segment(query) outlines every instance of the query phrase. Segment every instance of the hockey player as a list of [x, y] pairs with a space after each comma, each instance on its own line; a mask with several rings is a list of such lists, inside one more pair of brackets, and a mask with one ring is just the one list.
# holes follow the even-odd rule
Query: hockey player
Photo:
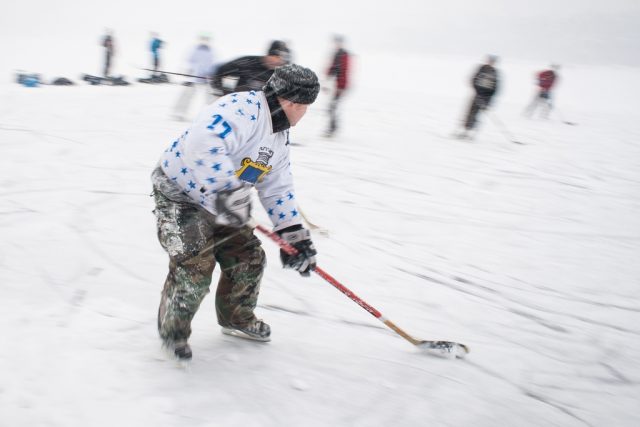
[[[216, 93], [224, 95], [234, 92], [256, 90], [260, 90], [273, 73], [275, 68], [281, 66], [290, 62], [290, 51], [285, 42], [278, 40], [274, 40], [270, 45], [265, 56], [244, 56], [223, 64], [218, 67], [212, 80], [211, 85]], [[236, 79], [235, 86], [231, 87], [225, 86], [224, 79]]]
[[208, 105], [190, 127], [166, 149], [152, 175], [158, 235], [161, 244], [170, 257], [169, 272], [164, 285], [158, 315], [158, 328], [165, 345], [180, 359], [190, 359], [192, 354], [187, 341], [191, 333], [191, 321], [209, 288], [215, 263], [219, 262], [221, 271], [215, 299], [217, 319], [224, 333], [261, 341], [270, 341], [270, 326], [254, 314], [265, 263], [265, 254], [249, 223], [251, 212], [251, 188], [255, 187], [261, 202], [273, 224], [274, 231], [300, 251], [296, 257], [280, 252], [283, 265], [308, 276], [315, 265], [316, 252], [308, 230], [303, 228], [298, 210], [289, 162], [289, 128], [295, 126], [305, 115], [308, 105], [314, 102], [319, 91], [318, 79], [314, 72], [298, 65], [288, 65], [276, 69], [262, 90], [229, 94]]
[[553, 106], [552, 103], [552, 98], [551, 91], [558, 79], [558, 75], [559, 65], [553, 64], [550, 69], [544, 70], [536, 74], [536, 81], [538, 90], [534, 98], [524, 112], [524, 116], [531, 117], [539, 105], [542, 109], [542, 116], [547, 119]]
[[350, 54], [344, 48], [344, 38], [339, 35], [334, 36], [335, 50], [331, 64], [327, 71], [327, 77], [333, 77], [335, 80], [335, 89], [329, 105], [329, 126], [324, 136], [330, 137], [334, 135], [338, 127], [338, 106], [349, 84], [350, 60]]
[[472, 132], [476, 125], [478, 115], [480, 111], [487, 110], [491, 104], [492, 100], [499, 88], [499, 77], [495, 65], [497, 61], [497, 57], [493, 55], [489, 55], [485, 64], [481, 65], [471, 79], [471, 84], [475, 94], [470, 104], [464, 123], [464, 131], [458, 135], [461, 138], [472, 138]]

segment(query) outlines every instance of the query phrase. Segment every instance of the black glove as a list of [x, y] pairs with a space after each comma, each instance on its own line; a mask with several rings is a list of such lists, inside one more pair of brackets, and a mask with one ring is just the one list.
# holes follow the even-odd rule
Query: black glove
[[216, 223], [238, 228], [247, 224], [251, 217], [251, 185], [243, 184], [244, 185], [234, 190], [226, 190], [218, 192], [215, 203], [215, 207], [217, 212]]
[[278, 231], [279, 236], [298, 251], [298, 255], [289, 255], [284, 250], [280, 249], [280, 257], [284, 268], [291, 268], [296, 270], [303, 276], [309, 276], [311, 271], [316, 267], [316, 261], [315, 256], [317, 252], [311, 240], [309, 230], [305, 229], [300, 225], [295, 225]]

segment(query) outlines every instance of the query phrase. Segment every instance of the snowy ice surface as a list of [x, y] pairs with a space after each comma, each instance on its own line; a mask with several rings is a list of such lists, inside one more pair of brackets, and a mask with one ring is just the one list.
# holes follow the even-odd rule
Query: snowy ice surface
[[269, 260], [257, 311], [274, 330], [271, 343], [248, 342], [220, 334], [211, 297], [206, 298], [194, 322], [191, 342], [195, 359], [185, 368], [163, 354], [156, 330], [156, 312], [168, 260], [156, 239], [149, 175], [164, 147], [189, 124], [167, 119], [180, 86], [93, 87], [89, 86], [24, 88], [9, 82], [0, 86], [0, 278], [0, 425], [13, 426], [520, 426], [637, 426], [640, 391], [640, 263], [640, 96], [638, 68], [565, 66], [557, 96], [559, 112], [548, 121], [523, 119], [520, 114], [533, 93], [532, 73], [544, 65], [503, 61], [500, 65], [506, 83], [493, 112], [524, 145], [510, 143], [502, 129], [485, 117], [477, 141], [469, 142], [449, 138], [468, 102], [467, 80], [477, 58], [370, 56], [359, 56], [355, 88], [344, 103], [344, 131], [331, 141], [320, 137], [326, 121], [326, 93], [292, 132], [294, 173], [301, 206], [311, 221], [329, 230], [329, 236], [314, 234], [321, 266], [406, 331], [419, 338], [457, 340], [472, 348], [467, 360], [449, 360], [424, 355], [317, 276], [305, 279], [280, 267], [275, 245], [264, 240]]

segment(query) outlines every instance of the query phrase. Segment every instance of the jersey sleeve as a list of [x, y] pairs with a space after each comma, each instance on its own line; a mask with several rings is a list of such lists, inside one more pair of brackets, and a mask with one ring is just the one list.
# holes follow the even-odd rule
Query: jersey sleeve
[[298, 210], [296, 200], [292, 174], [290, 168], [289, 151], [287, 146], [270, 173], [266, 175], [265, 179], [261, 182], [257, 183], [256, 186], [261, 203], [266, 211], [274, 227], [274, 232], [293, 225], [302, 224], [302, 219]]

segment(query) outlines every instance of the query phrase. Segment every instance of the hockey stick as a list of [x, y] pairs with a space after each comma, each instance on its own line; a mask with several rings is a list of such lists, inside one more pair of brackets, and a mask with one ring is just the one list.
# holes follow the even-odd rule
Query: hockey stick
[[564, 115], [556, 108], [554, 108], [554, 109], [556, 113], [559, 117], [561, 121], [565, 124], [573, 126], [577, 125], [577, 123], [576, 122], [568, 121], [564, 119]]
[[[469, 348], [465, 345], [460, 343], [449, 341], [420, 340], [413, 337], [387, 319], [377, 310], [364, 301], [322, 269], [316, 266], [313, 270], [318, 275], [383, 323], [392, 330], [415, 346], [422, 350], [432, 351], [439, 355], [452, 355], [458, 358], [462, 358], [469, 352]], [[271, 239], [284, 251], [290, 255], [296, 256], [299, 252], [292, 246], [282, 239], [275, 233], [270, 231], [260, 224], [255, 224], [256, 229]]]
[[145, 71], [157, 72], [157, 73], [173, 75], [180, 76], [196, 78], [204, 79], [208, 80], [212, 80], [212, 78], [210, 77], [203, 76], [199, 76], [188, 74], [181, 73], [171, 72], [160, 70], [156, 70], [145, 68], [140, 68]]
[[317, 225], [311, 222], [308, 218], [304, 213], [299, 205], [297, 207], [303, 219], [307, 224], [311, 230], [315, 230], [319, 232], [319, 233], [323, 235], [328, 236], [328, 230]]
[[[221, 239], [215, 241], [209, 245], [199, 251], [199, 254], [204, 254], [204, 253], [214, 249], [217, 246], [238, 236], [244, 231], [243, 228], [238, 228], [236, 231]], [[196, 262], [197, 258], [193, 258], [185, 262], [187, 264], [191, 263]], [[252, 226], [255, 225], [251, 220], [248, 225]]]
[[524, 145], [524, 143], [517, 140], [516, 140], [506, 127], [504, 124], [496, 115], [489, 111], [486, 111], [487, 114], [498, 128], [499, 128], [502, 134], [511, 142], [518, 144]]

